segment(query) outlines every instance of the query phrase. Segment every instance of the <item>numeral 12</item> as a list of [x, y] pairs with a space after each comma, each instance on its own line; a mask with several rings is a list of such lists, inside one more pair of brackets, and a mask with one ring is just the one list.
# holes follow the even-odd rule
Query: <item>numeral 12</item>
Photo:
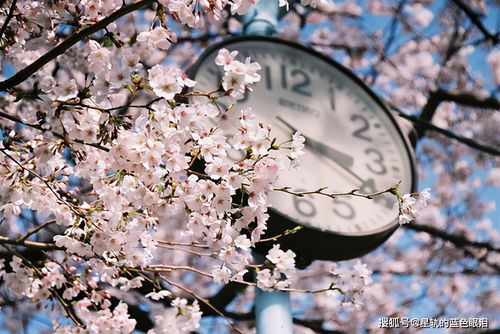
[[[296, 69], [289, 70], [285, 64], [281, 64], [279, 69], [280, 83], [282, 88], [286, 90], [289, 89], [293, 92], [305, 96], [313, 96], [309, 90], [311, 84], [311, 80], [308, 74], [300, 69], [294, 68]], [[267, 64], [264, 68], [266, 87], [269, 90], [273, 90], [272, 70]], [[290, 83], [292, 85], [289, 87]]]

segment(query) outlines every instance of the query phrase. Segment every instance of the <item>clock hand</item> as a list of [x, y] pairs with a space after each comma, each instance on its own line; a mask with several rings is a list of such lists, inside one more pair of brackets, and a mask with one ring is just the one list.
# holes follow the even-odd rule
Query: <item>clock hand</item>
[[[353, 157], [330, 147], [318, 141], [312, 139], [302, 134], [305, 139], [304, 145], [309, 147], [314, 150], [322, 154], [334, 162], [341, 167], [351, 175], [357, 180], [359, 181], [359, 188], [371, 187], [374, 191], [373, 179], [364, 180], [363, 178], [358, 175], [352, 170], [353, 162]], [[279, 116], [275, 117], [284, 124], [294, 132], [299, 131], [289, 123]]]
[[[342, 152], [332, 148], [320, 142], [310, 138], [302, 134], [305, 139], [304, 145], [307, 146], [328, 158], [345, 169], [349, 171], [353, 164], [353, 157]], [[289, 123], [279, 116], [275, 117], [284, 124], [294, 132], [299, 131]]]

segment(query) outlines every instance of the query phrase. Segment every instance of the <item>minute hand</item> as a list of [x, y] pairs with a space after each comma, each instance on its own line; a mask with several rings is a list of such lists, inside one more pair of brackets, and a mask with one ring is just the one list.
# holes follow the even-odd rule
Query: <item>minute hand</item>
[[[305, 139], [304, 145], [307, 146], [328, 158], [344, 168], [345, 169], [350, 169], [353, 165], [353, 157], [330, 147], [320, 142], [303, 135]], [[276, 118], [292, 130], [292, 131], [297, 132], [298, 130], [279, 116]]]

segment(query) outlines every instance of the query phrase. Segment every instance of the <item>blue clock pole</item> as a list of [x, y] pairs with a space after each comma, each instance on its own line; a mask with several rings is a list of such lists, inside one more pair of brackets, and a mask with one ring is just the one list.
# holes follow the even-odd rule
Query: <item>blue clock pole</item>
[[243, 16], [241, 20], [244, 25], [244, 34], [249, 35], [264, 35], [269, 36], [278, 34], [277, 33], [278, 18], [283, 15], [283, 10], [278, 5], [278, 0], [261, 0], [250, 8], [248, 12]]
[[[255, 303], [255, 310], [257, 334], [289, 334], [293, 333], [293, 322], [290, 297], [289, 293], [280, 291], [266, 291], [256, 288]], [[283, 14], [282, 8], [278, 7], [278, 0], [261, 0], [246, 13], [241, 20], [244, 25], [244, 34], [249, 35], [265, 35], [269, 36], [277, 34], [277, 30], [278, 20]], [[265, 257], [254, 252], [254, 258], [258, 264], [265, 262]]]
[[[255, 310], [257, 334], [289, 334], [293, 333], [293, 324], [291, 306], [290, 296], [288, 292], [278, 291], [264, 291], [256, 287], [255, 296]], [[259, 254], [254, 253], [254, 259], [259, 263], [264, 263], [265, 257]]]

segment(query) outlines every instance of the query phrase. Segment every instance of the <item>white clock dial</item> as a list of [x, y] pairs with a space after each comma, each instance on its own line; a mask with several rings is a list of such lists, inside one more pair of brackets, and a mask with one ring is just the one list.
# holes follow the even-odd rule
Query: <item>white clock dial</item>
[[[239, 51], [240, 60], [250, 57], [261, 65], [261, 81], [254, 86], [254, 91], [236, 105], [236, 109], [251, 107], [262, 120], [272, 126], [272, 133], [278, 138], [277, 143], [288, 140], [295, 131], [300, 131], [306, 138], [306, 148], [302, 168], [282, 173], [277, 186], [288, 186], [296, 190], [312, 190], [326, 186], [328, 192], [343, 192], [358, 188], [365, 194], [385, 189], [402, 180], [400, 192], [411, 192], [414, 174], [411, 163], [412, 159], [404, 139], [394, 120], [366, 88], [344, 70], [310, 52], [282, 43], [258, 40], [247, 40], [228, 44], [226, 48]], [[355, 197], [342, 197], [333, 200], [325, 196], [315, 195], [301, 198], [274, 191], [270, 196], [272, 207], [283, 215], [300, 224], [325, 231], [349, 235], [360, 235], [374, 232], [393, 224], [399, 214], [395, 196], [387, 194], [371, 199]], [[208, 91], [216, 89], [220, 82], [220, 72], [214, 61], [217, 52], [211, 52], [199, 66], [193, 79], [198, 82], [197, 89]]]

